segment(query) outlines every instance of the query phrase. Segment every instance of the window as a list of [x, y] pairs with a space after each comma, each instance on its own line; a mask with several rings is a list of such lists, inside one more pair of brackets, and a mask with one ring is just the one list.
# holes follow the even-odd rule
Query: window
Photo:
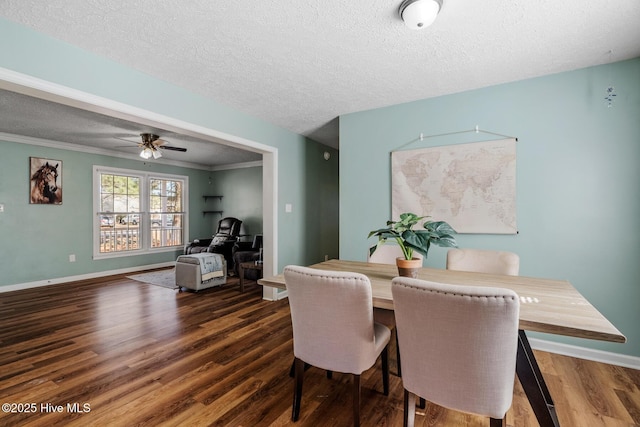
[[103, 258], [148, 253], [174, 249], [183, 245], [186, 232], [185, 223], [187, 176], [173, 176], [94, 166], [94, 211], [96, 219], [94, 223], [94, 258]]
[[151, 247], [161, 247], [183, 245], [182, 223], [184, 214], [182, 210], [182, 181], [155, 178], [150, 180], [150, 194], [149, 198], [151, 227]]
[[98, 212], [100, 233], [99, 254], [136, 250], [141, 248], [140, 235], [140, 221], [132, 221], [140, 216], [140, 187], [141, 177], [135, 176], [118, 175], [110, 173], [101, 173], [99, 191], [100, 206]]

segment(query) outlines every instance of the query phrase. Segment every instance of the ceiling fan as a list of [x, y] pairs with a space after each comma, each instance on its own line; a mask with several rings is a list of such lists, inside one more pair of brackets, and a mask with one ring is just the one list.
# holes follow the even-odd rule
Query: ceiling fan
[[187, 152], [186, 148], [171, 146], [157, 135], [150, 133], [143, 133], [139, 135], [143, 139], [138, 145], [142, 150], [139, 156], [145, 159], [149, 159], [152, 157], [155, 159], [162, 157], [160, 150], [166, 150], [182, 152]]

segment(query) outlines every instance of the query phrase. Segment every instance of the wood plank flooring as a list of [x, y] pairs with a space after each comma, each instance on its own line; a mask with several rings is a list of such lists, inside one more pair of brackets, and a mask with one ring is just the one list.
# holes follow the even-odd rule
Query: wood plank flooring
[[[0, 404], [16, 404], [0, 413], [0, 426], [315, 426], [351, 426], [350, 377], [336, 373], [330, 381], [321, 370], [313, 368], [306, 372], [300, 421], [294, 424], [290, 421], [293, 384], [288, 375], [293, 356], [290, 316], [287, 301], [271, 302], [261, 300], [261, 288], [250, 282], [244, 294], [239, 293], [236, 278], [221, 288], [212, 288], [197, 293], [176, 291], [131, 280], [122, 275], [0, 294]], [[557, 406], [561, 426], [640, 426], [640, 371], [541, 352], [535, 352]], [[379, 363], [362, 376], [362, 426], [402, 426], [403, 390], [401, 380], [392, 374], [389, 398], [383, 396]], [[487, 426], [489, 420], [428, 405], [426, 410], [418, 410], [417, 426]], [[538, 426], [520, 385], [516, 381], [512, 408], [506, 417], [509, 426]]]

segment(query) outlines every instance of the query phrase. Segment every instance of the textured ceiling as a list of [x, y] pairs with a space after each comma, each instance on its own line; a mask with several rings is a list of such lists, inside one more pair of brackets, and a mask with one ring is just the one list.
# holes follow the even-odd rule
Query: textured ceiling
[[341, 0], [220, 1], [200, 0], [185, 1], [129, 0], [0, 0], [0, 16], [208, 97], [221, 103], [331, 146], [338, 147], [338, 128], [336, 119], [339, 115], [631, 58], [640, 56], [640, 0], [490, 0], [478, 1], [444, 0], [443, 9], [433, 26], [421, 31], [408, 30], [396, 15], [400, 0], [345, 1]]
[[0, 90], [0, 132], [48, 141], [68, 143], [88, 147], [98, 153], [117, 155], [121, 153], [126, 157], [135, 157], [140, 151], [138, 144], [141, 140], [140, 133], [152, 133], [158, 135], [171, 146], [185, 148], [188, 152], [181, 152], [162, 150], [163, 162], [171, 162], [204, 168], [219, 167], [227, 165], [257, 162], [262, 160], [261, 154], [176, 133], [161, 128], [99, 114], [5, 90]]

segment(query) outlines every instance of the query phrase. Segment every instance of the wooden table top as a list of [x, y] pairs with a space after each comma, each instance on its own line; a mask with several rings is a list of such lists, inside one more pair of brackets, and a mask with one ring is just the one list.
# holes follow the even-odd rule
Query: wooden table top
[[257, 269], [262, 270], [263, 268], [263, 264], [262, 262], [258, 263], [255, 262], [257, 261], [246, 261], [248, 262], [244, 262], [240, 263], [240, 267], [246, 269]]
[[[418, 278], [435, 282], [477, 286], [488, 286], [508, 288], [516, 292], [520, 297], [521, 303], [519, 328], [525, 330], [622, 343], [626, 342], [626, 337], [612, 324], [567, 281], [535, 278], [520, 276], [511, 276], [428, 268], [421, 268]], [[354, 261], [330, 260], [310, 266], [313, 268], [337, 271], [350, 271], [364, 274], [371, 280], [374, 307], [393, 310], [393, 301], [391, 291], [391, 280], [398, 275], [396, 265], [380, 264]], [[276, 276], [259, 279], [258, 284], [286, 290], [283, 273]]]

